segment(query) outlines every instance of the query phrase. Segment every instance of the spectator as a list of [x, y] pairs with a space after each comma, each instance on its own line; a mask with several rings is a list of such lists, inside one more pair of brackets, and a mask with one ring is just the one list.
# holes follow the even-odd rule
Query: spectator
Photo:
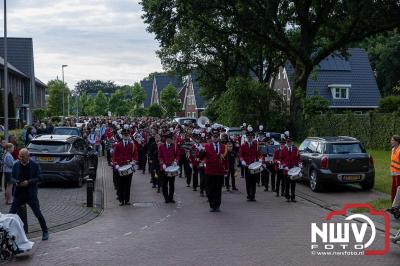
[[6, 205], [10, 205], [12, 201], [12, 189], [13, 185], [11, 181], [13, 165], [14, 165], [16, 161], [13, 157], [12, 154], [14, 150], [14, 146], [12, 143], [8, 143], [5, 145], [4, 166], [3, 170], [4, 172], [4, 179], [6, 190], [5, 188], [5, 193]]
[[2, 191], [2, 187], [3, 171], [4, 158], [5, 152], [5, 144], [6, 144], [2, 137], [0, 135], [0, 191]]
[[38, 183], [40, 180], [40, 169], [39, 165], [30, 159], [29, 151], [25, 148], [22, 148], [19, 153], [19, 161], [14, 164], [12, 171], [12, 183], [16, 185], [15, 191], [14, 198], [10, 211], [10, 213], [16, 214], [18, 209], [21, 205], [25, 204], [29, 205], [40, 224], [42, 231], [42, 240], [48, 240], [49, 236], [48, 233], [48, 229], [44, 218], [40, 210], [39, 200], [37, 196], [38, 192]]
[[14, 146], [14, 152], [12, 153], [14, 160], [17, 160], [19, 156], [19, 151], [18, 146], [17, 139], [14, 135], [10, 135], [9, 138], [9, 143], [12, 143]]
[[27, 130], [26, 134], [25, 143], [24, 142], [25, 147], [27, 147], [29, 143], [30, 143], [33, 138], [34, 134], [33, 133], [33, 129], [34, 128], [30, 127]]

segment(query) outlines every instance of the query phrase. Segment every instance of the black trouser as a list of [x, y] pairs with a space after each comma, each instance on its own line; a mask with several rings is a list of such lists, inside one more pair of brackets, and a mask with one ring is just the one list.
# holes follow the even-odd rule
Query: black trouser
[[242, 179], [245, 175], [245, 167], [240, 164], [241, 174]]
[[162, 171], [161, 177], [162, 179], [162, 190], [165, 201], [168, 202], [172, 200], [173, 200], [174, 195], [175, 183], [175, 177], [170, 177], [166, 175], [165, 171]]
[[199, 169], [200, 185], [200, 193], [203, 194], [206, 190], [206, 176], [204, 172], [204, 167], [200, 168]]
[[[40, 207], [39, 201], [37, 195], [33, 195], [28, 193], [30, 192], [25, 192], [21, 193], [17, 191], [16, 190], [15, 195], [9, 213], [14, 214], [16, 214], [21, 205], [23, 205], [28, 204], [32, 210], [32, 211], [38, 220], [40, 225], [43, 232], [47, 232], [48, 230], [45, 219], [44, 218], [41, 212]], [[20, 218], [23, 219], [23, 217]]]
[[109, 149], [107, 149], [106, 154], [107, 152], [106, 156], [107, 154], [107, 158], [108, 164], [111, 164], [111, 150]]
[[187, 163], [184, 164], [184, 169], [187, 185], [190, 186], [192, 177], [192, 172], [193, 174], [192, 167], [191, 169], [189, 162], [188, 164], [188, 160], [187, 159]]
[[193, 175], [192, 173], [193, 181], [193, 187], [194, 191], [196, 188], [197, 190], [198, 184], [199, 168], [196, 166], [194, 166], [192, 170], [193, 170]]
[[105, 156], [105, 142], [103, 141], [101, 141], [102, 152], [102, 156]]
[[289, 199], [294, 200], [295, 198], [295, 194], [296, 182], [295, 180], [291, 180], [289, 176], [287, 174], [285, 177], [285, 195], [286, 199]]
[[207, 195], [209, 203], [211, 209], [215, 209], [219, 208], [221, 204], [221, 200], [222, 188], [224, 180], [224, 176], [222, 175], [207, 175], [206, 181], [207, 183], [207, 188], [208, 192]]
[[233, 165], [234, 166], [230, 166], [229, 169], [228, 173], [225, 178], [225, 185], [228, 190], [230, 187], [230, 180], [231, 178], [232, 188], [234, 189], [236, 188], [235, 179], [235, 166]]
[[252, 174], [250, 173], [248, 168], [245, 168], [245, 174], [246, 186], [246, 190], [248, 197], [248, 199], [255, 199], [256, 189], [256, 182], [258, 178], [259, 174]]
[[282, 169], [279, 169], [277, 172], [276, 186], [275, 187], [277, 195], [279, 195], [279, 189], [281, 185], [281, 195], [282, 197], [285, 193], [285, 182], [286, 184], [285, 176]]
[[113, 169], [113, 179], [114, 189], [117, 190], [118, 188], [118, 184], [119, 174], [117, 170], [115, 169]]
[[262, 183], [264, 187], [268, 190], [269, 188], [269, 181], [271, 178], [271, 190], [274, 191], [275, 189], [275, 175], [276, 173], [274, 169], [274, 166], [267, 166], [267, 169], [263, 170], [261, 176], [262, 174]]
[[130, 175], [123, 176], [119, 176], [118, 179], [118, 185], [117, 194], [120, 202], [125, 203], [129, 202], [130, 200], [130, 193], [131, 189], [132, 175], [134, 174], [130, 174]]
[[182, 177], [182, 172], [184, 172], [185, 168], [184, 169], [185, 162], [187, 159], [186, 160], [186, 156], [185, 154], [181, 154], [179, 157], [179, 159], [178, 164], [181, 170], [179, 174], [179, 177]]
[[159, 174], [158, 169], [159, 171], [159, 165], [153, 161], [150, 163], [149, 161], [149, 171], [151, 175], [151, 182], [153, 185], [154, 186], [158, 185], [158, 187], [160, 187], [159, 182]]
[[144, 148], [140, 148], [142, 149], [138, 149], [138, 157], [139, 163], [138, 161], [139, 166], [139, 170], [142, 170], [144, 174], [145, 172], [147, 157], [146, 152]]

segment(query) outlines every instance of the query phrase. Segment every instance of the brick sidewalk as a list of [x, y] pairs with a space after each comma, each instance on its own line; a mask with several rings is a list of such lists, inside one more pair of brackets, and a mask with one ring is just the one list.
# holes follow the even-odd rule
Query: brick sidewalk
[[[86, 184], [80, 188], [58, 187], [47, 187], [39, 188], [39, 192], [38, 194], [41, 210], [49, 228], [50, 233], [66, 230], [86, 223], [97, 217], [101, 213], [103, 205], [103, 195], [102, 170], [101, 163], [99, 163], [98, 175], [99, 179], [96, 183], [96, 187], [94, 197], [94, 208], [86, 208]], [[29, 237], [36, 237], [41, 235], [41, 228], [36, 218], [29, 207], [27, 205], [28, 213]], [[8, 213], [10, 206], [5, 204], [4, 198], [2, 198], [0, 204], [0, 212], [4, 213]], [[4, 197], [4, 192], [0, 194]]]

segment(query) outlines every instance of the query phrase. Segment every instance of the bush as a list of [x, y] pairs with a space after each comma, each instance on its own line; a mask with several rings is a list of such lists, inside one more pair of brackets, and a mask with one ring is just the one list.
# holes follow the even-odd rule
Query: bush
[[147, 115], [147, 110], [144, 108], [138, 108], [134, 109], [134, 110], [130, 112], [130, 115], [134, 117], [143, 117]]
[[379, 111], [383, 113], [390, 113], [398, 111], [400, 106], [400, 96], [389, 96], [382, 98], [379, 102]]
[[151, 104], [153, 105], [149, 106], [148, 110], [148, 114], [150, 117], [154, 117], [161, 118], [163, 114], [163, 111], [160, 105], [156, 104]]
[[45, 118], [46, 116], [46, 111], [42, 109], [36, 109], [34, 110], [33, 111], [33, 119], [36, 120], [41, 120]]

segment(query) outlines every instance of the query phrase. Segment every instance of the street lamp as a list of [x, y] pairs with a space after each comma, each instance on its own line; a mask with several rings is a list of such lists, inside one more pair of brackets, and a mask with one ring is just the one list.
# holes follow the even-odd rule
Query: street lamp
[[62, 115], [65, 116], [64, 109], [64, 88], [65, 84], [64, 79], [64, 68], [69, 66], [67, 65], [62, 65], [62, 80], [63, 84], [62, 95]]
[[7, 29], [7, 2], [8, 1], [4, 0], [4, 139], [8, 141], [9, 136], [9, 132], [8, 109], [8, 50]]

